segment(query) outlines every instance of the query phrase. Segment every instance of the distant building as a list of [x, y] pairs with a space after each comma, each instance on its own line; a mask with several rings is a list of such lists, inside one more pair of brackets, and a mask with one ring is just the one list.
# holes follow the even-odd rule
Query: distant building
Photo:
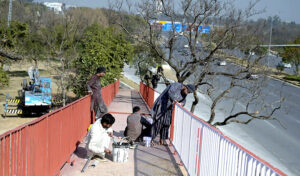
[[162, 13], [163, 9], [163, 5], [161, 1], [160, 0], [156, 0], [155, 6], [157, 13]]
[[73, 5], [67, 5], [66, 3], [65, 8], [68, 9], [73, 8], [77, 8], [77, 6]]
[[63, 10], [64, 11], [66, 6], [65, 5], [64, 3], [54, 2], [44, 2], [43, 4], [51, 10], [52, 10], [57, 14], [63, 14]]

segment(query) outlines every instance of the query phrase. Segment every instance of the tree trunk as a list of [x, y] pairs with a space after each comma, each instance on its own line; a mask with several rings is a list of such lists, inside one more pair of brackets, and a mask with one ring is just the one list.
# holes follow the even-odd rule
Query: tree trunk
[[32, 59], [34, 60], [35, 68], [38, 68], [38, 62], [36, 58]]
[[63, 105], [64, 107], [66, 104], [66, 95], [65, 91], [64, 78], [65, 71], [64, 66], [64, 62], [62, 58], [61, 60], [62, 66], [62, 70], [61, 81], [62, 91]]
[[195, 108], [199, 101], [199, 99], [197, 95], [197, 91], [196, 90], [193, 94], [194, 98], [194, 100], [192, 104], [190, 112], [191, 111], [193, 114], [195, 109]]
[[296, 70], [296, 75], [300, 75], [299, 68], [299, 64], [295, 64]]
[[14, 60], [14, 61], [18, 60], [22, 60], [24, 57], [15, 53], [5, 50], [2, 48], [0, 48], [0, 56], [10, 59], [10, 60]]
[[207, 122], [207, 123], [212, 124], [213, 121], [215, 117], [215, 112], [213, 111], [212, 110], [211, 115], [208, 121]]

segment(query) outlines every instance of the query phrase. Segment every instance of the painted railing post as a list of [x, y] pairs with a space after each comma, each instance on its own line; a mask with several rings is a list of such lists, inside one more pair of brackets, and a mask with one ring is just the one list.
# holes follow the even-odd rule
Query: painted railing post
[[173, 108], [172, 113], [172, 118], [170, 132], [170, 139], [173, 143], [174, 135], [174, 128], [175, 114], [175, 108], [176, 104], [174, 102], [173, 106], [172, 110]]

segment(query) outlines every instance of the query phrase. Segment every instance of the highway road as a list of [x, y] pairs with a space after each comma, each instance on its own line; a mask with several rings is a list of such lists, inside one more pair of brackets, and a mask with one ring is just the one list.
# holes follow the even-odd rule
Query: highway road
[[[281, 169], [290, 175], [300, 175], [300, 164], [299, 160], [300, 156], [300, 135], [299, 131], [300, 127], [300, 111], [299, 107], [300, 103], [300, 89], [291, 85], [285, 85], [282, 90], [282, 94], [285, 99], [283, 106], [275, 115], [285, 127], [284, 129], [277, 121], [265, 120], [255, 120], [247, 125], [237, 124], [233, 124], [220, 128], [224, 133], [240, 143], [245, 147], [273, 165]], [[278, 93], [278, 89], [282, 86], [282, 82], [276, 80], [268, 79], [266, 87], [264, 87], [265, 92], [267, 95], [265, 100], [271, 102], [279, 98]], [[209, 109], [210, 102], [206, 97], [202, 95], [201, 103], [197, 105], [195, 114], [204, 119], [207, 120], [210, 114]], [[231, 108], [230, 103], [224, 102], [217, 107], [217, 119], [223, 119]], [[238, 109], [243, 110], [243, 102], [238, 102]], [[193, 101], [193, 97], [189, 97], [189, 102]], [[187, 104], [188, 109], [192, 104]]]
[[[271, 56], [265, 56], [261, 61], [261, 63], [267, 66], [268, 65], [269, 67], [276, 68], [278, 64], [282, 62], [282, 58], [278, 56], [278, 57], [274, 55], [269, 55]], [[223, 50], [229, 54], [233, 55], [237, 57], [241, 58], [245, 57], [245, 54], [240, 51], [236, 49], [234, 50]], [[295, 67], [293, 64], [291, 68], [284, 68], [284, 70], [283, 71], [289, 74], [294, 74], [295, 72]], [[258, 56], [255, 55], [251, 57], [253, 58], [253, 59]]]
[[[259, 120], [255, 120], [247, 125], [237, 124], [232, 124], [219, 128], [223, 133], [239, 143], [244, 147], [276, 167], [280, 169], [289, 175], [300, 175], [300, 165], [299, 161], [300, 155], [300, 135], [299, 131], [300, 127], [300, 111], [299, 107], [300, 101], [300, 88], [271, 79], [268, 79], [265, 89], [268, 92], [278, 92], [278, 88], [285, 84], [282, 90], [282, 94], [286, 99], [283, 104], [283, 108], [281, 109], [275, 114], [285, 127], [284, 129], [277, 121]], [[195, 114], [205, 120], [208, 120], [210, 113], [210, 106], [211, 102], [205, 94], [197, 93], [200, 101], [196, 107]], [[228, 103], [224, 102], [217, 107], [216, 114], [216, 120], [223, 119], [231, 108]], [[139, 77], [134, 75], [135, 71], [133, 68], [126, 67], [124, 71], [127, 77], [139, 84]], [[194, 98], [190, 94], [187, 98], [187, 103], [185, 107], [189, 109]], [[160, 92], [164, 91], [165, 85], [159, 84], [156, 90]], [[270, 94], [274, 96], [266, 98], [270, 101], [278, 98], [278, 94]], [[240, 101], [238, 108], [243, 108], [243, 103]]]
[[[237, 124], [231, 124], [220, 128], [222, 132], [239, 143], [243, 146], [251, 151], [274, 166], [280, 169], [289, 175], [300, 175], [300, 95], [300, 88], [287, 83], [269, 78], [265, 78], [263, 90], [264, 98], [268, 105], [279, 99], [280, 92], [285, 99], [280, 110], [274, 115], [280, 120], [284, 127], [280, 125], [277, 121], [269, 120], [255, 120], [247, 125]], [[210, 111], [210, 106], [211, 102], [208, 97], [204, 94], [199, 93], [200, 101], [196, 108], [195, 114], [205, 120], [209, 119]], [[216, 115], [216, 120], [220, 120], [230, 113], [232, 101], [231, 103], [227, 100], [222, 102], [217, 106]], [[176, 45], [178, 52], [175, 52], [177, 58], [181, 58], [183, 63], [187, 58], [182, 55], [186, 41], [182, 38]], [[217, 70], [233, 70], [238, 69], [236, 65], [228, 63], [227, 66], [218, 66], [215, 62], [212, 66]], [[134, 75], [134, 69], [126, 67], [124, 70], [127, 76], [131, 79], [136, 82], [140, 81], [138, 77]], [[223, 89], [229, 83], [226, 77], [221, 78], [213, 82]], [[237, 103], [235, 111], [243, 110], [246, 107], [242, 97]], [[251, 96], [241, 89], [235, 89], [231, 94], [238, 94], [242, 96]], [[190, 108], [193, 98], [190, 94], [187, 98], [186, 108]], [[160, 84], [157, 89], [160, 93], [164, 90], [165, 86]], [[187, 82], [192, 82], [194, 78], [192, 76]]]
[[[274, 116], [278, 118], [284, 127], [281, 126], [277, 121], [259, 120], [255, 120], [247, 125], [235, 124], [220, 128], [232, 137], [242, 143], [248, 148], [253, 151], [267, 160], [270, 158], [270, 163], [281, 168], [289, 174], [287, 175], [300, 175], [300, 96], [300, 88], [290, 84], [281, 81], [266, 77], [264, 81], [260, 78], [258, 82], [262, 81], [264, 85], [262, 91], [263, 98], [268, 105], [280, 99], [280, 93], [285, 99], [281, 108]], [[208, 119], [210, 113], [209, 109], [210, 102], [206, 96], [202, 95], [202, 102], [197, 106], [195, 114], [199, 115], [201, 117]], [[231, 109], [231, 103], [225, 100], [219, 104], [217, 112], [217, 119], [222, 119], [227, 115]], [[231, 94], [241, 95], [236, 107], [236, 111], [245, 109], [244, 96], [252, 96], [240, 89], [235, 89]], [[212, 67], [214, 70], [225, 71], [229, 72], [238, 69], [239, 66], [229, 63], [225, 66], [219, 66], [213, 62]], [[219, 80], [214, 81], [214, 85], [218, 85], [219, 89], [223, 89], [228, 86], [229, 80], [225, 77], [220, 77]], [[275, 67], [281, 60], [281, 58], [271, 56], [272, 60], [270, 58], [269, 62], [270, 66]], [[183, 39], [179, 39], [177, 44], [177, 48], [184, 48], [183, 46], [188, 42]], [[261, 62], [266, 64], [266, 58]], [[193, 77], [191, 77], [190, 82], [193, 82]], [[183, 60], [187, 60], [186, 56], [185, 58], [180, 58]], [[181, 57], [176, 53], [177, 58]], [[292, 69], [286, 71], [292, 72]], [[245, 85], [250, 83], [244, 82]], [[192, 101], [193, 97], [190, 97], [191, 101]], [[237, 128], [240, 131], [237, 133]]]

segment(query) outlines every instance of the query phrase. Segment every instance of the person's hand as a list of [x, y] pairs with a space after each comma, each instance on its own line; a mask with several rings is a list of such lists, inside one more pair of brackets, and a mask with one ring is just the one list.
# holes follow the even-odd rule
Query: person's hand
[[184, 103], [181, 103], [175, 100], [174, 103], [175, 105], [176, 103], [179, 104], [180, 106], [184, 106]]
[[94, 93], [92, 91], [88, 91], [88, 94], [92, 95]]
[[113, 132], [108, 132], [108, 135], [111, 137], [113, 137]]
[[108, 149], [105, 149], [104, 152], [108, 154], [109, 154], [113, 153]]

